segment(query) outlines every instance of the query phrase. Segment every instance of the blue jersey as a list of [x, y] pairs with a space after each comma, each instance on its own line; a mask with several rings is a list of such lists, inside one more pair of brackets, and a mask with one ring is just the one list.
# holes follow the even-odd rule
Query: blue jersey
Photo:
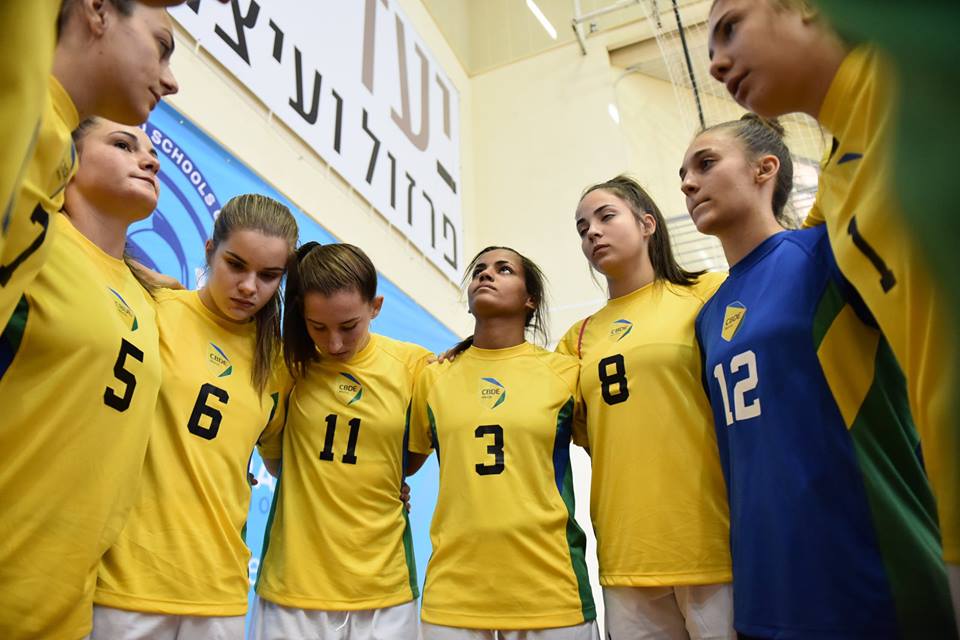
[[729, 277], [702, 309], [695, 325], [704, 361], [703, 375], [713, 411], [730, 506], [736, 630], [744, 635], [768, 638], [956, 638], [933, 499], [917, 450], [918, 440], [909, 410], [904, 380], [889, 347], [834, 262], [825, 229], [782, 232], [766, 240], [732, 268]]

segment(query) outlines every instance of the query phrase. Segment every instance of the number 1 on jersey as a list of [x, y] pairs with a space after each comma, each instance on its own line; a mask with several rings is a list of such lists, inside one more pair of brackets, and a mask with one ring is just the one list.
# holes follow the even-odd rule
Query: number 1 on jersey
[[724, 408], [725, 422], [727, 426], [731, 426], [735, 421], [741, 421], [751, 419], [761, 415], [761, 405], [759, 397], [747, 405], [745, 398], [746, 393], [755, 389], [759, 380], [757, 372], [756, 356], [753, 351], [748, 351], [735, 355], [730, 362], [730, 370], [731, 374], [735, 373], [745, 367], [747, 371], [747, 376], [736, 383], [733, 390], [734, 403], [733, 412], [731, 410], [723, 364], [719, 363], [713, 368], [713, 374], [719, 385]]
[[[325, 418], [326, 428], [323, 450], [319, 453], [319, 459], [325, 461], [334, 461], [333, 444], [338, 418], [337, 414], [330, 414]], [[348, 423], [350, 430], [348, 437], [347, 449], [341, 459], [344, 464], [357, 464], [356, 449], [361, 422], [360, 418], [353, 418]]]

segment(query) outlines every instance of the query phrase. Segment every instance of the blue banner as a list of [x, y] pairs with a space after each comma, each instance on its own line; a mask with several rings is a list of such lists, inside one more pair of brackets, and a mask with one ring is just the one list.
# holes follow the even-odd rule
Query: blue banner
[[[176, 278], [189, 288], [195, 288], [205, 266], [204, 244], [210, 236], [214, 219], [223, 204], [236, 194], [261, 193], [284, 203], [294, 214], [300, 228], [300, 243], [314, 240], [324, 243], [337, 242], [333, 236], [173, 108], [161, 102], [144, 127], [161, 159], [161, 192], [157, 210], [150, 218], [132, 226], [129, 235], [131, 253], [151, 268]], [[385, 299], [382, 311], [371, 326], [375, 332], [398, 339], [418, 343], [435, 352], [446, 350], [458, 339], [453, 333], [380, 273], [379, 290]], [[413, 509], [411, 515], [418, 576], [422, 590], [426, 562], [430, 555], [429, 526], [437, 493], [437, 465], [431, 462], [411, 480]], [[275, 483], [254, 451], [249, 469], [259, 483], [253, 490], [246, 531], [247, 543], [251, 550], [250, 575], [251, 585], [256, 581], [266, 520], [274, 493]]]

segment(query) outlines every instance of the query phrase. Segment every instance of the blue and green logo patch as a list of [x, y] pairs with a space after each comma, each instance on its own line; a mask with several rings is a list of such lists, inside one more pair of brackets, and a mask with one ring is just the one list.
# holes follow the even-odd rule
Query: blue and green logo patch
[[348, 373], [340, 372], [339, 377], [336, 382], [336, 391], [340, 398], [349, 406], [361, 400], [363, 395], [363, 385], [356, 377]]
[[490, 409], [495, 409], [506, 401], [507, 392], [503, 384], [492, 377], [481, 377], [480, 394], [480, 400], [483, 405]]
[[632, 330], [634, 324], [630, 321], [625, 319], [620, 319], [613, 322], [610, 332], [610, 337], [614, 339], [618, 342], [627, 337]]
[[136, 331], [138, 328], [138, 322], [135, 313], [129, 305], [119, 293], [115, 290], [113, 288], [107, 287], [108, 291], [112, 294], [113, 301], [117, 310], [124, 319], [129, 325], [131, 331]]
[[230, 359], [222, 349], [214, 343], [210, 342], [206, 358], [209, 371], [216, 377], [221, 378], [231, 376], [233, 369]]

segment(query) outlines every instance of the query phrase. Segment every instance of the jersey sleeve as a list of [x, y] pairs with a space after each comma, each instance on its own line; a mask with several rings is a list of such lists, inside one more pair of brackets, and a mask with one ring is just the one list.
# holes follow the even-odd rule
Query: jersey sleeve
[[693, 286], [695, 293], [702, 302], [705, 302], [711, 298], [727, 278], [729, 273], [723, 271], [717, 272], [708, 272], [701, 275], [698, 280]]
[[428, 403], [429, 392], [436, 377], [435, 373], [439, 365], [431, 364], [422, 369], [416, 379], [413, 390], [410, 409], [408, 413], [408, 450], [412, 452], [429, 455], [434, 447], [433, 438], [432, 419]]
[[269, 392], [269, 400], [273, 405], [268, 421], [257, 442], [258, 451], [262, 459], [280, 459], [282, 455], [282, 433], [286, 418], [289, 399], [292, 388], [292, 380], [286, 370], [281, 363], [274, 375], [273, 391]]
[[557, 344], [555, 350], [558, 354], [571, 355], [579, 358], [581, 354], [580, 343], [582, 330], [589, 319], [588, 317], [574, 323], [567, 331]]
[[819, 199], [816, 199], [812, 207], [805, 218], [802, 223], [802, 228], [811, 228], [825, 223], [825, 219], [821, 211], [821, 207], [819, 205]]

